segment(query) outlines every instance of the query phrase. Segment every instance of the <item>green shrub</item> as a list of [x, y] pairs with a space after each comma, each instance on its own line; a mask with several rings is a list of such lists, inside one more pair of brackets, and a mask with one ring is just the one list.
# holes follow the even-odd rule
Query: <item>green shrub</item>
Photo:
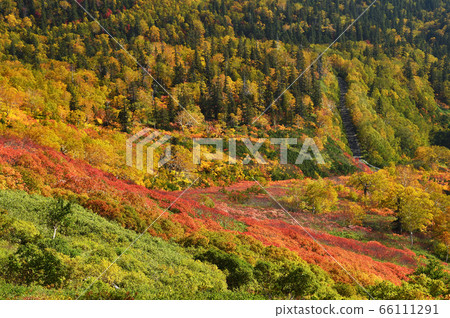
[[336, 291], [342, 296], [346, 298], [351, 298], [357, 294], [357, 289], [352, 285], [344, 283], [337, 283], [335, 286]]
[[83, 300], [132, 300], [136, 298], [136, 294], [126, 290], [122, 289], [116, 289], [108, 284], [103, 282], [104, 281], [99, 280], [83, 295], [81, 295]]
[[207, 251], [203, 253], [196, 257], [198, 260], [205, 261], [209, 262], [216, 265], [220, 270], [226, 271], [227, 275], [226, 281], [230, 289], [236, 289], [249, 283], [253, 280], [253, 269], [251, 265], [237, 256], [233, 254], [228, 254], [216, 248], [212, 248]]
[[433, 253], [440, 259], [446, 262], [448, 261], [449, 257], [449, 247], [443, 243], [438, 241], [434, 241], [433, 244]]
[[47, 239], [42, 242], [49, 248], [51, 248], [55, 250], [60, 253], [73, 257], [80, 255], [80, 250], [77, 249], [70, 246], [67, 240], [66, 240], [62, 238], [58, 237], [54, 239]]
[[204, 194], [202, 194], [200, 200], [201, 204], [205, 205], [206, 207], [213, 208], [215, 207], [215, 202], [208, 196]]
[[45, 286], [53, 286], [57, 287], [61, 286], [68, 274], [68, 270], [56, 254], [54, 250], [48, 248], [43, 244], [36, 245], [28, 242], [27, 244], [19, 246], [17, 252], [9, 257], [6, 267], [7, 267], [5, 279], [11, 282], [28, 285], [35, 283]]
[[254, 276], [256, 280], [263, 290], [267, 293], [272, 293], [276, 292], [276, 282], [280, 274], [278, 266], [271, 262], [262, 260], [259, 260], [256, 264], [254, 268]]
[[279, 278], [278, 283], [279, 287], [282, 292], [286, 294], [291, 294], [294, 298], [302, 297], [313, 294], [318, 290], [320, 286], [318, 281], [308, 265], [304, 264], [299, 264], [286, 275]]
[[182, 244], [187, 247], [193, 246], [196, 247], [207, 247], [209, 243], [209, 239], [203, 235], [197, 232], [194, 232], [182, 240]]
[[4, 212], [0, 211], [0, 237], [8, 240], [14, 243], [22, 243], [34, 242], [40, 237], [40, 233], [38, 229], [30, 222], [14, 219], [9, 216], [5, 210], [2, 211]]
[[426, 265], [424, 266], [420, 266], [415, 270], [414, 274], [417, 275], [424, 274], [428, 277], [432, 279], [441, 279], [446, 278], [448, 281], [450, 278], [450, 274], [444, 270], [444, 268], [442, 264], [437, 260], [433, 259], [429, 259]]
[[40, 238], [40, 233], [35, 226], [35, 225], [30, 222], [25, 221], [21, 220], [15, 220], [13, 223], [13, 229], [11, 235], [12, 240], [19, 243], [23, 243], [34, 242]]

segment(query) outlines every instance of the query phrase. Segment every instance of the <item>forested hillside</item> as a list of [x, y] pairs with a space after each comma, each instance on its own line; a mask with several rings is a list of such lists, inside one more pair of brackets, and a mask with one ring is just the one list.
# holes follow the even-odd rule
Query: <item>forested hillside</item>
[[[450, 121], [449, 36], [450, 2], [442, 0], [401, 1], [307, 0], [1, 0], [0, 7], [0, 298], [90, 298], [95, 299], [222, 298], [309, 298], [316, 299], [365, 298], [448, 298], [449, 208]], [[125, 148], [127, 138], [146, 127], [171, 136], [173, 160], [152, 175], [126, 165]], [[259, 151], [268, 164], [243, 163], [250, 150], [238, 143], [236, 165], [225, 160], [203, 160], [199, 166], [192, 163], [194, 137], [224, 138], [227, 151], [232, 138], [266, 139]], [[302, 145], [291, 145], [287, 153], [288, 165], [280, 163], [279, 147], [267, 142], [271, 138], [313, 138], [326, 164], [309, 160], [295, 164]], [[268, 189], [317, 238], [315, 242], [273, 202], [254, 180]], [[93, 280], [149, 225], [148, 233], [99, 280]], [[340, 268], [318, 242], [356, 277], [361, 286]], [[178, 195], [192, 185], [186, 196], [171, 205]], [[352, 153], [351, 146], [357, 142], [362, 153]], [[340, 36], [367, 7], [371, 8]], [[361, 156], [366, 163], [353, 158]]]

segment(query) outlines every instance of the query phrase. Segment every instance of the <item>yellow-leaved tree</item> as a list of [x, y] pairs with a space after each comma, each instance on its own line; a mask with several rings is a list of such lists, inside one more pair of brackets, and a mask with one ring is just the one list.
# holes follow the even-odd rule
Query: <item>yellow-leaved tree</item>
[[400, 201], [398, 215], [403, 229], [409, 232], [410, 234], [411, 245], [413, 245], [413, 233], [417, 231], [423, 232], [432, 222], [436, 208], [434, 203], [431, 199], [429, 194], [419, 189], [411, 187], [406, 187], [400, 195]]
[[317, 180], [309, 180], [306, 185], [302, 190], [301, 198], [302, 202], [302, 207], [314, 213], [325, 213], [330, 212], [332, 208], [336, 205], [338, 197], [337, 192], [334, 188], [331, 182], [325, 180], [321, 178]]

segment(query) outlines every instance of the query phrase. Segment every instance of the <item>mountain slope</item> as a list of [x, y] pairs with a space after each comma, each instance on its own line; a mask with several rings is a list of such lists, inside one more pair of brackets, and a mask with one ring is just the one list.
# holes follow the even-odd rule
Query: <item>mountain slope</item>
[[[260, 261], [297, 262], [301, 259], [325, 269], [335, 281], [350, 284], [355, 284], [331, 258], [297, 226], [277, 212], [276, 220], [258, 216], [268, 214], [264, 209], [253, 212], [253, 218], [248, 215], [250, 208], [221, 206], [211, 209], [198, 203], [198, 190], [193, 190], [174, 204], [166, 214], [148, 230], [150, 234], [173, 240], [185, 247], [188, 254], [196, 255], [210, 248], [217, 248], [230, 255], [236, 255], [255, 267]], [[148, 225], [176, 198], [177, 194], [151, 190], [120, 180], [113, 176], [91, 167], [80, 160], [74, 160], [49, 148], [39, 146], [28, 141], [10, 137], [1, 137], [1, 183], [3, 188], [18, 189], [55, 196], [60, 196], [74, 200], [83, 206], [126, 227], [140, 231]], [[369, 285], [380, 279], [398, 283], [411, 272], [416, 263], [414, 253], [384, 246], [375, 242], [359, 242], [352, 239], [340, 238], [306, 227], [320, 243], [364, 285]], [[35, 200], [42, 202], [50, 199], [28, 199], [27, 195], [3, 190], [1, 205], [11, 217], [31, 221], [41, 220], [45, 214], [45, 208], [28, 201]], [[73, 235], [80, 238], [90, 232], [81, 232], [80, 226], [75, 225], [66, 230], [62, 240], [73, 248], [78, 248]], [[82, 274], [67, 282], [69, 290], [75, 286], [81, 286]], [[124, 280], [120, 287], [132, 293], [137, 290]], [[115, 237], [123, 248], [130, 239], [123, 241], [122, 234]], [[166, 257], [148, 250], [149, 256], [158, 262], [157, 258]], [[108, 263], [98, 258], [94, 263], [100, 269]], [[130, 271], [126, 264], [118, 263], [118, 271]], [[42, 224], [36, 225], [45, 237], [48, 231]], [[168, 293], [165, 297], [188, 297], [192, 296]], [[78, 209], [84, 218], [89, 217], [89, 212]], [[89, 244], [83, 247], [84, 253], [89, 253]], [[102, 243], [90, 241], [100, 249]], [[195, 271], [200, 269], [193, 269], [196, 279], [202, 280]], [[73, 261], [70, 257], [63, 260], [69, 264]], [[25, 207], [26, 213], [22, 214], [19, 207]], [[148, 291], [143, 291], [142, 297], [149, 296]], [[210, 287], [219, 292], [220, 287]], [[213, 274], [220, 281], [220, 274]], [[274, 246], [285, 247], [292, 252]], [[150, 236], [145, 235], [146, 239], [151, 241]], [[109, 282], [106, 276], [102, 281]], [[109, 233], [106, 229], [100, 233]], [[394, 265], [391, 261], [402, 265]]]

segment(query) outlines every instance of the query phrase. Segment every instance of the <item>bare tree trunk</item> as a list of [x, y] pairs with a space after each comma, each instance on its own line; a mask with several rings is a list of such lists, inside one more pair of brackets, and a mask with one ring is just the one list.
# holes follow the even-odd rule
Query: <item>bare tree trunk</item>
[[410, 238], [411, 246], [413, 246], [413, 233], [411, 230], [410, 234]]
[[57, 227], [55, 225], [52, 239], [55, 239], [57, 231]]

